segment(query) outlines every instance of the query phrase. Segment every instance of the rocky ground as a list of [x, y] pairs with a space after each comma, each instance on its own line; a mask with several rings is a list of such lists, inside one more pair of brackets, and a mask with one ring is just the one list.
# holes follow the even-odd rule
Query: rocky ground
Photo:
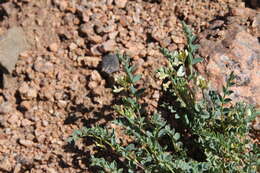
[[[157, 108], [161, 93], [161, 81], [156, 78], [155, 70], [166, 64], [166, 60], [159, 51], [159, 46], [174, 50], [183, 49], [186, 42], [181, 23], [181, 19], [192, 27], [195, 33], [199, 36], [197, 41], [201, 46], [199, 52], [205, 59], [205, 63], [199, 66], [200, 72], [213, 81], [212, 86], [217, 89], [223, 82], [225, 74], [233, 70], [240, 76], [240, 82], [235, 89], [237, 94], [233, 97], [237, 100], [245, 100], [259, 107], [260, 100], [260, 76], [259, 72], [260, 62], [260, 14], [258, 1], [246, 2], [239, 0], [216, 0], [212, 1], [196, 0], [102, 0], [6, 0], [0, 2], [0, 53], [1, 70], [0, 109], [0, 172], [48, 172], [52, 173], [81, 172], [90, 172], [88, 162], [92, 147], [79, 143], [77, 148], [69, 145], [66, 140], [74, 130], [84, 126], [91, 126], [95, 124], [105, 124], [116, 116], [112, 107], [115, 102], [115, 97], [111, 91], [111, 79], [102, 73], [102, 58], [105, 54], [118, 52], [130, 55], [138, 68], [137, 72], [143, 75], [140, 85], [146, 88], [146, 95], [142, 101], [148, 104], [148, 109], [151, 113]], [[259, 123], [257, 119], [253, 126], [255, 130], [260, 130]]]

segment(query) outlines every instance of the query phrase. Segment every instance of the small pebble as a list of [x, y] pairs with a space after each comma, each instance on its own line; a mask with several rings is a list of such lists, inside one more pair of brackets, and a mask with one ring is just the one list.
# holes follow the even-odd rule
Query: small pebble
[[31, 147], [35, 144], [31, 141], [29, 140], [20, 139], [19, 142], [20, 144], [26, 147]]
[[107, 73], [110, 74], [118, 71], [119, 69], [119, 62], [118, 57], [114, 54], [107, 54], [109, 55], [105, 55], [102, 60], [102, 71]]
[[59, 51], [58, 50], [58, 44], [57, 43], [53, 43], [49, 45], [49, 47], [50, 51], [55, 52]]

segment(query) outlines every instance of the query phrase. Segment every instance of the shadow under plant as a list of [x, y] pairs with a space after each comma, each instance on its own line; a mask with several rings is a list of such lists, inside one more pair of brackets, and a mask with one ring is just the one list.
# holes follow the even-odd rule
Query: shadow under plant
[[[79, 172], [86, 172], [86, 170], [91, 171], [96, 171], [95, 167], [90, 166], [91, 162], [90, 158], [94, 151], [96, 152], [95, 155], [104, 157], [109, 158], [113, 157], [113, 160], [118, 158], [118, 156], [112, 156], [110, 151], [100, 149], [95, 146], [95, 142], [92, 137], [87, 137], [81, 140], [82, 144], [81, 146], [75, 145], [75, 142], [68, 143], [63, 146], [63, 150], [68, 153], [72, 153], [72, 165], [65, 162], [63, 156], [59, 155], [56, 157], [60, 160], [58, 165], [63, 168], [67, 168], [72, 167], [79, 170]], [[98, 125], [105, 128], [114, 118], [112, 113], [114, 110], [112, 105], [119, 104], [120, 100], [116, 99], [114, 96], [110, 103], [111, 104], [104, 104], [101, 108], [95, 109], [92, 107], [87, 107], [82, 104], [77, 105], [73, 105], [69, 108], [70, 112], [69, 112], [67, 117], [64, 121], [64, 125], [75, 124], [81, 123], [85, 127], [90, 128], [94, 126]], [[86, 114], [93, 115], [90, 117], [85, 117]], [[92, 98], [96, 96], [91, 95], [88, 95], [88, 97]]]

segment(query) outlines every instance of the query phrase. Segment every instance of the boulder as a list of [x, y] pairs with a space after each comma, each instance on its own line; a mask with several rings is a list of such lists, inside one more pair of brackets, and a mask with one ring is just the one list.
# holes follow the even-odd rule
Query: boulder
[[[231, 96], [232, 100], [235, 102], [243, 101], [253, 105], [258, 109], [260, 108], [260, 44], [257, 36], [254, 36], [247, 32], [243, 27], [236, 25], [232, 25], [227, 28], [224, 32], [224, 34], [219, 34], [220, 32], [223, 33], [223, 31], [218, 31], [210, 29], [206, 30], [200, 39], [199, 44], [200, 44], [199, 53], [201, 56], [206, 58], [204, 62], [205, 63], [197, 64], [197, 68], [200, 73], [210, 81], [210, 85], [211, 89], [218, 90], [220, 93], [222, 90], [222, 86], [226, 84], [226, 80], [228, 75], [233, 71], [236, 76], [235, 86], [231, 88], [234, 92]], [[255, 130], [260, 130], [260, 116], [258, 116], [254, 122], [252, 126]], [[219, 39], [209, 39], [212, 34], [224, 36]]]
[[22, 29], [18, 27], [14, 27], [10, 29], [9, 29], [4, 35], [0, 37], [0, 60], [1, 70], [5, 73], [12, 73], [13, 70], [17, 61], [19, 54], [25, 50], [27, 48], [26, 37]]
[[208, 60], [203, 63], [198, 65], [197, 68], [202, 75], [208, 79], [211, 83], [211, 87], [216, 90], [221, 91], [223, 86], [226, 82], [227, 77], [233, 70], [236, 77], [236, 85], [232, 88], [234, 91], [232, 98], [235, 102], [240, 101], [244, 101], [254, 105], [259, 108], [260, 106], [260, 45], [258, 39], [247, 32], [242, 28], [238, 26], [234, 27], [229, 27], [224, 36], [224, 38], [216, 41], [207, 39], [206, 37], [200, 39], [200, 45], [199, 54], [208, 59]]

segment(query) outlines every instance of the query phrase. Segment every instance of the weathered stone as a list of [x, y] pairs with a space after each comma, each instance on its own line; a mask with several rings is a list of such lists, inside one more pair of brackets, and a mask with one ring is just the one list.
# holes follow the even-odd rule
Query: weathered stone
[[59, 173], [53, 168], [46, 167], [46, 171], [50, 173]]
[[82, 64], [83, 66], [87, 66], [91, 68], [97, 68], [101, 60], [100, 58], [92, 56], [88, 56], [84, 57], [80, 57], [77, 59], [78, 63]]
[[116, 46], [116, 42], [113, 40], [109, 40], [105, 42], [104, 42], [99, 49], [100, 49], [101, 52], [105, 53], [110, 52], [115, 50]]
[[0, 61], [1, 69], [2, 69], [4, 73], [10, 73], [12, 72], [14, 68], [20, 53], [24, 51], [27, 47], [27, 44], [25, 35], [22, 29], [18, 27], [14, 27], [14, 28], [9, 29], [5, 35], [0, 38]]
[[20, 118], [18, 113], [13, 113], [11, 116], [9, 116], [7, 121], [9, 121], [7, 122], [13, 125], [16, 124], [20, 124], [20, 119], [19, 121]]
[[70, 51], [72, 51], [76, 49], [77, 48], [77, 44], [73, 43], [72, 42], [69, 46]]
[[21, 107], [22, 108], [26, 110], [29, 110], [30, 109], [32, 105], [31, 105], [30, 101], [22, 101], [20, 105]]
[[16, 163], [15, 169], [14, 167], [13, 173], [19, 173], [21, 170], [22, 166], [19, 162], [17, 165]]
[[96, 43], [101, 43], [102, 41], [102, 37], [98, 35], [94, 34], [88, 34], [87, 37], [88, 40], [93, 43], [98, 44]]
[[107, 73], [109, 74], [115, 72], [119, 70], [119, 62], [118, 57], [114, 54], [107, 54], [109, 55], [105, 55], [102, 60], [102, 71]]
[[155, 40], [159, 41], [165, 38], [166, 36], [166, 34], [164, 30], [162, 29], [157, 29], [155, 28], [151, 34], [152, 36]]
[[13, 14], [15, 9], [15, 5], [11, 2], [9, 2], [5, 3], [1, 4], [1, 5], [6, 13], [7, 13], [8, 16], [12, 16]]
[[185, 43], [185, 39], [183, 37], [172, 35], [171, 38], [174, 43], [179, 44], [184, 44]]
[[114, 0], [115, 3], [118, 8], [124, 8], [126, 6], [127, 0]]
[[252, 27], [258, 27], [259, 29], [260, 25], [260, 13], [256, 15], [252, 23]]
[[12, 112], [13, 108], [12, 104], [9, 102], [5, 102], [1, 104], [0, 105], [0, 114], [6, 114]]
[[118, 34], [118, 31], [113, 31], [115, 32], [111, 32], [108, 34], [109, 38], [110, 39], [114, 40]]
[[27, 119], [23, 119], [22, 121], [21, 119], [21, 124], [24, 128], [25, 127], [29, 126], [33, 124], [33, 122]]
[[[8, 136], [5, 134], [1, 133], [0, 136], [0, 145], [6, 145], [8, 142]], [[1, 159], [1, 155], [0, 157]]]
[[45, 73], [50, 73], [54, 70], [54, 66], [51, 62], [43, 60], [44, 59], [37, 59], [34, 64], [34, 66], [33, 66], [36, 71], [38, 72]]
[[19, 88], [18, 90], [22, 98], [23, 99], [28, 100], [26, 99], [31, 99], [36, 98], [38, 93], [36, 88], [30, 87], [25, 81]]
[[236, 85], [231, 89], [235, 91], [231, 98], [236, 102], [239, 101], [245, 101], [258, 107], [260, 106], [260, 74], [259, 70], [260, 64], [260, 45], [257, 38], [254, 37], [245, 31], [241, 30], [234, 30], [231, 26], [224, 39], [216, 42], [205, 39], [202, 39], [200, 42], [201, 47], [199, 50], [200, 54], [204, 57], [208, 57], [209, 59], [207, 63], [197, 65], [200, 73], [207, 77], [211, 83], [211, 87], [221, 92], [222, 86], [226, 84], [226, 79], [229, 74], [233, 71], [236, 76]]
[[255, 15], [255, 11], [249, 8], [235, 8], [231, 10], [232, 15], [237, 16], [239, 16], [243, 18], [247, 18]]
[[88, 86], [90, 89], [94, 89], [98, 87], [98, 83], [95, 81], [90, 81], [88, 84]]
[[138, 56], [140, 54], [142, 50], [145, 50], [145, 46], [141, 43], [135, 42], [127, 42], [125, 45], [126, 49], [127, 47], [126, 51], [126, 54], [132, 57]]
[[92, 72], [90, 78], [91, 82], [92, 81], [100, 82], [102, 79], [99, 73], [98, 74], [98, 70], [97, 72], [96, 70]]
[[49, 45], [49, 47], [50, 51], [55, 52], [57, 52], [59, 48], [58, 44], [57, 43], [53, 43]]
[[30, 147], [34, 146], [34, 142], [29, 140], [21, 139], [19, 139], [19, 143], [24, 146], [26, 147]]
[[93, 46], [90, 48], [90, 53], [93, 57], [94, 56], [102, 55], [102, 54], [99, 49], [99, 47], [102, 45], [98, 44]]
[[259, 131], [260, 131], [260, 116], [257, 116], [254, 123], [252, 127], [256, 130]]

